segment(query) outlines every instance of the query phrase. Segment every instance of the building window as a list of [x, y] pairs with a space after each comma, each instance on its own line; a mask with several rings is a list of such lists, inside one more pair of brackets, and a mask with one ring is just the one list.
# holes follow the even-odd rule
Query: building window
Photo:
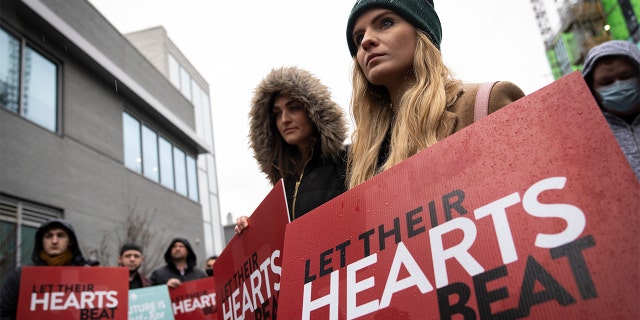
[[198, 193], [197, 170], [195, 158], [189, 155], [183, 150], [168, 140], [127, 113], [123, 111], [123, 131], [124, 163], [126, 167], [137, 173], [142, 174], [146, 177], [197, 202], [199, 201]]
[[169, 73], [169, 77], [170, 81], [176, 88], [180, 88], [180, 66], [177, 60], [170, 54], [168, 56]]
[[173, 159], [172, 144], [165, 139], [161, 137], [159, 140], [160, 167], [161, 180], [161, 184], [170, 189], [174, 189], [174, 182]]
[[188, 195], [187, 186], [186, 163], [185, 154], [183, 151], [176, 147], [174, 147], [174, 160], [175, 182], [175, 190], [179, 193], [186, 196]]
[[138, 173], [142, 173], [142, 159], [141, 152], [140, 129], [140, 122], [126, 113], [123, 113], [123, 134], [124, 156], [124, 162], [126, 167]]
[[19, 101], [19, 76], [20, 54], [20, 42], [16, 39], [8, 35], [4, 30], [0, 29], [0, 105], [9, 110], [17, 113], [19, 109], [18, 105]]
[[193, 97], [192, 92], [192, 79], [187, 69], [182, 66], [173, 55], [169, 54], [168, 55], [169, 79], [172, 84], [180, 91], [187, 100], [192, 101]]
[[187, 155], [186, 159], [187, 171], [188, 191], [188, 197], [193, 200], [197, 202], [199, 201], [198, 191], [197, 170], [196, 161], [193, 157]]
[[44, 222], [53, 219], [62, 218], [62, 210], [37, 204], [0, 194], [0, 273], [3, 284], [7, 274], [20, 265], [28, 264], [31, 260], [31, 256], [34, 245], [35, 234], [40, 225]]
[[181, 67], [180, 66], [180, 71], [181, 85], [180, 89], [183, 95], [190, 101], [192, 100], [191, 89], [191, 78], [189, 74], [185, 68]]
[[142, 126], [142, 131], [143, 171], [145, 176], [150, 179], [156, 182], [159, 182], [158, 150], [158, 137], [156, 133], [152, 130], [145, 126]]
[[53, 132], [57, 131], [58, 113], [58, 66], [53, 62], [22, 41], [12, 36], [0, 27], [0, 106], [21, 116]]

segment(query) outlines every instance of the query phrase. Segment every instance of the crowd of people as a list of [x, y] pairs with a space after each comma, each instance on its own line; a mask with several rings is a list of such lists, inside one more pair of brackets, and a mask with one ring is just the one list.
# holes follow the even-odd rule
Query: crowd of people
[[[342, 108], [332, 100], [329, 89], [309, 71], [294, 67], [275, 67], [256, 87], [250, 109], [250, 144], [259, 167], [273, 185], [283, 178], [291, 222], [333, 198], [474, 123], [478, 114], [476, 99], [483, 89], [479, 83], [466, 83], [454, 77], [443, 61], [440, 45], [442, 38], [441, 25], [432, 0], [357, 0], [347, 20], [346, 37], [350, 55], [353, 60], [351, 109], [355, 125], [350, 145], [346, 145], [347, 122]], [[609, 41], [592, 48], [586, 57], [583, 72], [584, 78], [635, 174], [640, 179], [640, 53], [633, 43], [625, 41]], [[144, 259], [143, 248], [136, 244], [126, 244], [120, 249], [119, 264], [129, 268], [130, 289], [165, 284], [173, 289], [186, 281], [212, 276], [216, 255], [207, 259], [206, 272], [197, 268], [196, 255], [188, 240], [183, 238], [173, 238], [164, 255], [165, 265], [153, 271], [148, 279], [138, 271]], [[82, 257], [72, 226], [62, 219], [43, 224], [38, 230], [32, 257], [33, 264], [38, 266], [79, 265], [96, 264]], [[523, 97], [524, 93], [517, 85], [507, 81], [497, 81], [488, 88], [484, 113], [491, 113]], [[8, 278], [0, 295], [2, 319], [13, 319], [15, 312], [21, 269], [17, 268]], [[249, 226], [248, 216], [242, 216], [236, 220], [235, 230], [239, 234]]]
[[[132, 243], [127, 243], [121, 246], [119, 255], [117, 259], [118, 265], [129, 269], [129, 290], [158, 285], [166, 285], [171, 288], [179, 287], [183, 282], [200, 279], [213, 275], [213, 272], [205, 272], [197, 267], [197, 257], [188, 240], [184, 238], [177, 237], [171, 241], [164, 255], [166, 264], [154, 270], [148, 278], [140, 271], [144, 258], [142, 245]], [[85, 258], [80, 248], [80, 244], [73, 227], [69, 222], [63, 219], [55, 219], [43, 223], [36, 231], [30, 266], [99, 266], [100, 262]], [[0, 320], [9, 320], [16, 319], [22, 267], [18, 267], [8, 275], [0, 291]], [[216, 256], [207, 259], [207, 269], [212, 269]]]

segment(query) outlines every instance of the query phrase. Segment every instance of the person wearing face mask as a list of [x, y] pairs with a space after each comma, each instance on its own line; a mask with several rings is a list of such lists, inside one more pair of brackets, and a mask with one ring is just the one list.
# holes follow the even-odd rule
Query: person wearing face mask
[[640, 50], [631, 42], [620, 40], [613, 40], [601, 44], [590, 49], [586, 56], [582, 75], [600, 107], [622, 150], [640, 182]]
[[205, 267], [205, 273], [210, 277], [214, 275], [213, 268], [214, 265], [218, 257], [217, 255], [212, 255], [214, 256], [211, 256], [207, 259]]

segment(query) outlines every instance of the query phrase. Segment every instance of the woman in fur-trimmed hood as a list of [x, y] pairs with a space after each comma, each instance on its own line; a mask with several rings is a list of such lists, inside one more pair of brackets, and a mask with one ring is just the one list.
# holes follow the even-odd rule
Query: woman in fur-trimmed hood
[[347, 126], [342, 108], [332, 101], [328, 88], [309, 72], [295, 67], [283, 67], [272, 70], [255, 89], [250, 114], [250, 145], [254, 152], [254, 157], [273, 186], [283, 177], [291, 221], [345, 191], [346, 152], [343, 143], [347, 134]]

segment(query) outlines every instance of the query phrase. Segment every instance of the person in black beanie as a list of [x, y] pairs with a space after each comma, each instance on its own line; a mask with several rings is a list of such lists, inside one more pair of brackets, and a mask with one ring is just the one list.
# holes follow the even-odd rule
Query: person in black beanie
[[348, 19], [346, 31], [347, 44], [354, 63], [352, 78], [353, 86], [351, 105], [355, 128], [349, 155], [347, 180], [350, 189], [359, 184], [473, 123], [477, 92], [486, 93], [487, 102], [481, 110], [491, 113], [524, 96], [522, 90], [511, 82], [490, 83], [487, 90], [480, 90], [480, 84], [465, 84], [453, 77], [443, 61], [440, 49], [442, 38], [441, 25], [432, 0], [359, 0], [354, 5]]
[[129, 268], [129, 289], [135, 289], [151, 286], [151, 281], [139, 271], [140, 268], [144, 260], [143, 252], [143, 248], [139, 245], [132, 243], [127, 243], [121, 247], [117, 265]]

